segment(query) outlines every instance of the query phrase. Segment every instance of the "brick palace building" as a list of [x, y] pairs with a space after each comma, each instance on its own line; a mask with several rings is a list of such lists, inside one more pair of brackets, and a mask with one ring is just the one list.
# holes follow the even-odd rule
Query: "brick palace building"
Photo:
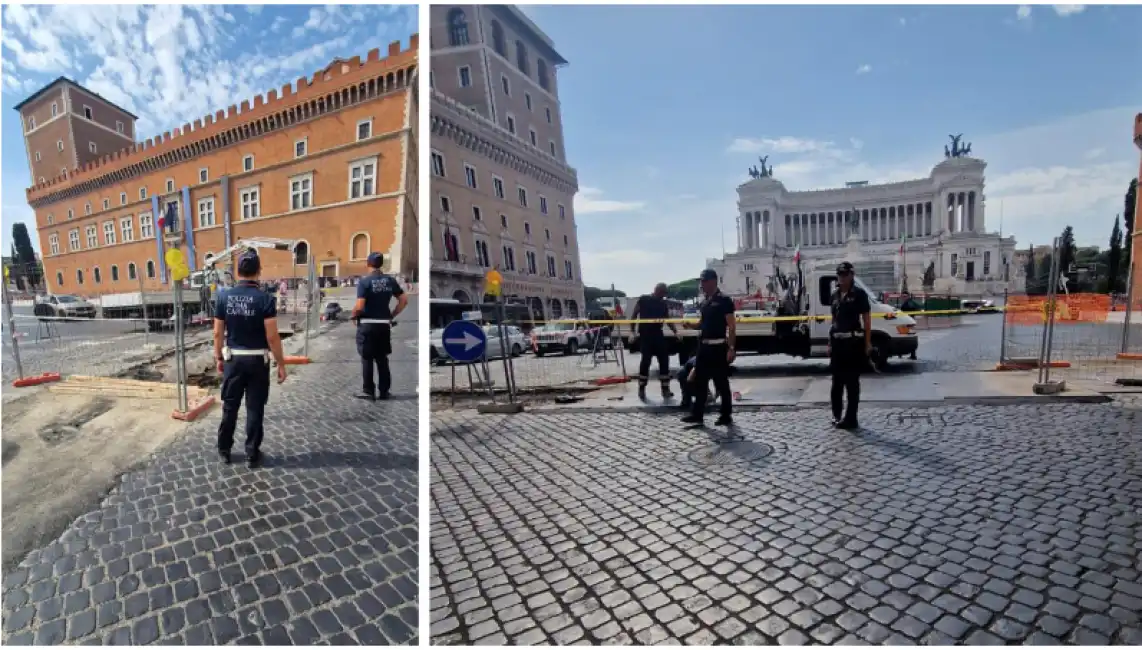
[[264, 278], [302, 277], [311, 255], [320, 277], [342, 278], [366, 273], [365, 259], [371, 250], [386, 254], [386, 270], [415, 282], [418, 268], [417, 35], [404, 50], [399, 42], [390, 44], [385, 59], [376, 48], [364, 58], [336, 59], [312, 76], [245, 102], [142, 142], [135, 142], [135, 116], [65, 77], [56, 80], [17, 106], [23, 120], [28, 161], [34, 184], [27, 192], [39, 234], [48, 291], [93, 296], [139, 290], [139, 276], [147, 289], [158, 289], [168, 281], [163, 238], [156, 236], [159, 215], [167, 214], [167, 204], [176, 203], [181, 245], [192, 271], [203, 268], [203, 261], [245, 237], [275, 237], [301, 240], [294, 253], [264, 252]]

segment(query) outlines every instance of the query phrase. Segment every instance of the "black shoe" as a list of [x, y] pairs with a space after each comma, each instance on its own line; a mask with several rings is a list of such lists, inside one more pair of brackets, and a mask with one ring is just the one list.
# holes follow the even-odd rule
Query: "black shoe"
[[647, 395], [646, 394], [646, 385], [639, 385], [638, 390], [638, 395], [639, 399], [646, 399]]
[[363, 392], [354, 396], [358, 399], [369, 401], [375, 401], [376, 397], [372, 393]]
[[669, 387], [662, 387], [662, 398], [668, 399], [674, 397], [674, 394]]
[[843, 421], [841, 417], [837, 416], [833, 416], [830, 422], [832, 427], [838, 428]]
[[219, 456], [223, 463], [227, 465], [231, 464], [231, 452], [227, 450], [219, 450]]
[[858, 423], [854, 420], [843, 420], [836, 425], [837, 429], [848, 430], [854, 430], [859, 428]]
[[700, 416], [691, 414], [681, 418], [681, 422], [687, 424], [702, 424], [704, 419]]
[[732, 426], [733, 420], [731, 416], [722, 415], [718, 417], [714, 424], [717, 426]]
[[679, 403], [678, 407], [680, 410], [684, 410], [689, 411], [692, 407], [692, 399], [688, 398], [683, 398], [683, 400]]
[[253, 455], [247, 457], [247, 464], [248, 468], [253, 469], [260, 467], [262, 462], [261, 453]]
[[390, 393], [388, 392], [382, 392], [377, 395], [376, 400], [381, 401], [390, 399]]

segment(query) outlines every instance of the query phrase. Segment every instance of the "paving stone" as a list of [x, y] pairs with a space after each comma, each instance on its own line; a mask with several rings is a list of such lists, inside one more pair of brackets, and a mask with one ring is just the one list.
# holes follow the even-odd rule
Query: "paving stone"
[[[766, 443], [776, 450], [762, 464], [700, 465], [686, 455], [707, 443], [699, 433], [682, 428], [673, 416], [620, 412], [538, 412], [507, 416], [436, 410], [431, 421], [433, 601], [432, 643], [471, 644], [498, 631], [512, 642], [552, 643], [564, 629], [566, 642], [677, 643], [977, 644], [988, 645], [1133, 639], [1141, 625], [1130, 622], [1139, 591], [1142, 532], [1118, 504], [1142, 503], [1142, 481], [1130, 481], [1142, 441], [1101, 433], [1142, 428], [1142, 410], [1115, 405], [912, 408], [927, 419], [899, 418], [900, 409], [863, 408], [864, 431], [843, 438], [823, 425], [828, 414], [818, 410], [738, 414], [734, 420], [747, 441]], [[470, 598], [503, 599], [513, 592], [539, 624], [516, 628], [497, 613], [517, 607], [510, 598], [480, 623], [478, 634], [462, 622], [479, 611]], [[962, 355], [948, 354], [936, 363], [953, 363]]]
[[[259, 642], [288, 644], [325, 642], [348, 631], [347, 619], [359, 627], [350, 631], [358, 643], [366, 635], [380, 645], [406, 643], [416, 635], [418, 540], [417, 424], [415, 326], [394, 333], [393, 399], [371, 404], [354, 398], [361, 378], [352, 325], [340, 324], [310, 341], [310, 355], [321, 363], [291, 367], [288, 383], [273, 386], [265, 420], [264, 467], [252, 471], [244, 467], [240, 429], [232, 466], [221, 465], [213, 448], [220, 412], [218, 408], [121, 480], [101, 504], [4, 576], [4, 644], [26, 639], [41, 644], [106, 642], [139, 645], [174, 642], [197, 645]], [[282, 569], [303, 557], [333, 571], [308, 577]], [[349, 601], [366, 593], [384, 611], [367, 622]], [[344, 629], [316, 626], [316, 613], [336, 595], [333, 609]], [[286, 591], [305, 595], [304, 608], [291, 611], [280, 598]], [[365, 567], [385, 567], [383, 579], [375, 580]], [[260, 618], [255, 625], [239, 617], [238, 611]]]

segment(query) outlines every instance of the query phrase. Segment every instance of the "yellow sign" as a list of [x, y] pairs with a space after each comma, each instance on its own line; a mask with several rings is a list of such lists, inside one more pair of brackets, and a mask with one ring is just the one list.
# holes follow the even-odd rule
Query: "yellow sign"
[[5, 266], [3, 270], [3, 275], [5, 280], [9, 279], [10, 275], [10, 268], [6, 266]]
[[487, 271], [486, 278], [485, 294], [497, 297], [501, 295], [501, 291], [502, 275], [494, 269]]
[[[170, 267], [172, 281], [179, 282], [190, 276], [190, 269], [185, 263], [180, 260], [178, 264], [172, 264]], [[170, 257], [168, 253], [168, 262]]]
[[173, 268], [174, 267], [184, 263], [184, 258], [180, 249], [172, 248], [166, 252], [164, 258], [168, 266]]

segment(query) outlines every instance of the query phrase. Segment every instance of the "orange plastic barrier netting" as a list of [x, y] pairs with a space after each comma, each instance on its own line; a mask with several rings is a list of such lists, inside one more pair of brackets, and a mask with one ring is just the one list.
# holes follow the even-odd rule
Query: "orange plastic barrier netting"
[[[1072, 294], [1057, 296], [1055, 302], [1056, 322], [1073, 322], [1102, 323], [1106, 321], [1111, 308], [1110, 296], [1103, 294]], [[1040, 325], [1046, 321], [1049, 313], [1049, 300], [1044, 296], [1008, 296], [1004, 317], [1009, 325]]]

